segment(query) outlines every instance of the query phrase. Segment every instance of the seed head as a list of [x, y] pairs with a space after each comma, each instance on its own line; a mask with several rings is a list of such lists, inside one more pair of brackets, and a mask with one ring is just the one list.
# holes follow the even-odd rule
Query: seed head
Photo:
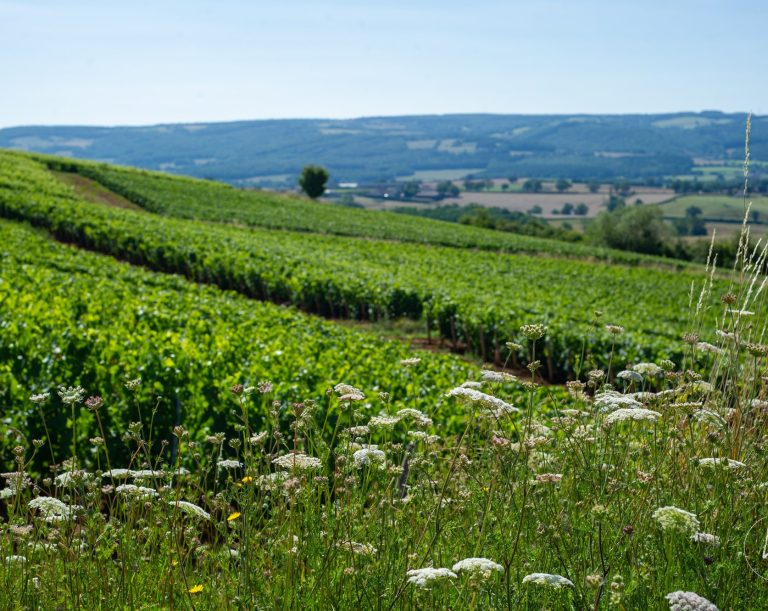
[[720, 299], [721, 303], [728, 305], [734, 305], [737, 301], [737, 297], [733, 292], [728, 292], [722, 295], [721, 295]]
[[541, 338], [545, 335], [547, 331], [547, 327], [542, 324], [531, 324], [527, 325], [520, 326], [520, 331], [527, 339], [531, 341], [535, 341]]

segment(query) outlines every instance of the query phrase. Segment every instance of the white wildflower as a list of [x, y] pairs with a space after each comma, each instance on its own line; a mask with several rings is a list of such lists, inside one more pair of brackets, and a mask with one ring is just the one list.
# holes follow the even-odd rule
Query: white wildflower
[[346, 401], [362, 401], [365, 397], [363, 392], [355, 387], [344, 383], [335, 385], [334, 390], [339, 396], [339, 401], [345, 402]]
[[706, 352], [716, 354], [723, 354], [724, 350], [710, 343], [706, 342], [698, 342], [695, 346], [699, 351]]
[[122, 468], [107, 470], [103, 475], [112, 479], [127, 479], [133, 476], [134, 472], [133, 470]]
[[567, 587], [573, 587], [574, 585], [572, 581], [560, 575], [544, 573], [533, 573], [523, 577], [523, 583], [529, 583], [551, 587], [555, 589], [561, 589]]
[[386, 459], [385, 453], [377, 448], [377, 446], [373, 445], [356, 451], [353, 455], [353, 459], [356, 467], [361, 468], [376, 463], [384, 466]]
[[302, 453], [292, 453], [286, 455], [280, 456], [272, 460], [272, 464], [285, 469], [290, 469], [307, 470], [322, 468], [322, 461], [318, 458], [309, 456]]
[[257, 434], [252, 435], [249, 440], [252, 445], [257, 445], [264, 441], [267, 437], [268, 433], [264, 431]]
[[133, 478], [138, 480], [142, 479], [146, 479], [161, 478], [166, 476], [165, 472], [161, 470], [154, 470], [145, 469], [141, 470], [137, 470], [132, 472]]
[[177, 501], [170, 501], [168, 504], [182, 510], [187, 514], [207, 520], [211, 519], [210, 514], [200, 507], [192, 503], [179, 500]]
[[492, 415], [497, 416], [508, 414], [516, 413], [520, 410], [502, 400], [482, 392], [468, 388], [458, 387], [451, 390], [448, 394], [448, 396], [454, 397], [463, 403], [479, 407], [485, 410]]
[[129, 484], [123, 484], [116, 487], [115, 490], [117, 493], [137, 499], [146, 499], [158, 497], [159, 495], [157, 491], [151, 488]]
[[16, 492], [14, 489], [10, 488], [3, 488], [5, 489], [0, 489], [0, 500], [4, 500], [12, 497], [15, 496]]
[[595, 396], [594, 406], [601, 412], [610, 412], [622, 408], [626, 409], [639, 408], [643, 406], [630, 395], [625, 395], [612, 390], [597, 393]]
[[460, 385], [461, 388], [479, 389], [483, 386], [481, 382], [473, 381], [467, 381]]
[[58, 393], [63, 402], [70, 405], [83, 402], [86, 392], [82, 387], [67, 387], [62, 385], [58, 389]]
[[503, 573], [504, 569], [501, 565], [485, 558], [468, 558], [458, 562], [453, 565], [452, 570], [455, 573], [466, 573], [473, 577], [478, 578], [487, 579], [491, 577], [493, 571]]
[[405, 408], [398, 411], [396, 415], [401, 419], [408, 418], [412, 419], [420, 426], [428, 426], [432, 424], [432, 420], [430, 418], [420, 411], [412, 408]]
[[640, 384], [643, 380], [643, 376], [639, 373], [635, 371], [627, 370], [623, 370], [617, 374], [617, 378], [625, 381], [629, 383], [633, 383]]
[[446, 568], [438, 568], [426, 567], [426, 568], [407, 570], [408, 583], [414, 584], [416, 587], [424, 589], [429, 588], [435, 582], [440, 580], [457, 578], [457, 574]]
[[53, 519], [50, 521], [55, 521], [72, 517], [75, 511], [82, 508], [76, 505], [69, 506], [60, 500], [53, 497], [42, 496], [31, 500], [28, 504], [29, 508], [39, 510], [42, 516], [47, 519]]
[[382, 415], [378, 416], [375, 416], [370, 419], [368, 423], [368, 427], [374, 427], [390, 428], [395, 426], [401, 419], [397, 416]]
[[768, 410], [768, 401], [756, 398], [750, 401], [750, 405], [753, 409], [757, 409], [763, 411]]
[[717, 457], [710, 458], [701, 458], [697, 459], [700, 466], [716, 467], [722, 465], [730, 469], [737, 469], [746, 467], [745, 463], [733, 459]]
[[276, 472], [260, 476], [255, 484], [262, 490], [269, 491], [280, 488], [283, 482], [287, 480], [290, 475], [286, 472]]
[[670, 607], [670, 611], [718, 611], [717, 607], [707, 599], [693, 592], [676, 591], [668, 594], [665, 597], [669, 603]]
[[91, 474], [83, 470], [78, 470], [74, 471], [66, 471], [56, 476], [54, 480], [57, 486], [62, 487], [82, 483], [91, 479]]
[[636, 421], [654, 421], [661, 417], [660, 413], [655, 411], [642, 408], [628, 409], [621, 408], [623, 409], [618, 409], [608, 414], [603, 421], [604, 426], [608, 427], [616, 423], [633, 420]]
[[345, 550], [358, 555], [371, 556], [377, 553], [377, 549], [373, 545], [365, 543], [360, 543], [353, 541], [341, 541], [336, 544], [339, 549]]
[[664, 371], [661, 367], [654, 363], [645, 362], [641, 362], [636, 364], [632, 366], [632, 370], [644, 376], [656, 377], [662, 375]]
[[34, 403], [40, 404], [46, 402], [50, 397], [50, 393], [44, 392], [45, 393], [35, 394], [29, 397], [30, 401]]
[[517, 377], [508, 373], [485, 369], [481, 371], [482, 381], [492, 383], [510, 383], [519, 381]]
[[695, 514], [673, 506], [667, 506], [656, 509], [652, 515], [653, 519], [656, 520], [664, 531], [677, 532], [688, 534], [695, 534], [698, 530], [700, 524], [698, 519]]
[[691, 536], [691, 540], [696, 543], [700, 543], [716, 547], [720, 546], [720, 539], [718, 536], [708, 533], [698, 532]]
[[221, 468], [228, 469], [237, 469], [242, 467], [242, 463], [236, 460], [225, 459], [227, 460], [221, 460], [217, 461], [217, 466]]
[[363, 436], [369, 434], [370, 430], [368, 426], [364, 425], [360, 425], [362, 426], [358, 426], [350, 427], [344, 431], [353, 436]]
[[23, 556], [17, 555], [11, 555], [5, 557], [5, 562], [8, 563], [18, 563], [22, 564], [27, 562], [27, 558]]
[[562, 474], [554, 473], [543, 473], [537, 475], [531, 483], [535, 484], [550, 483], [560, 483], [562, 479]]

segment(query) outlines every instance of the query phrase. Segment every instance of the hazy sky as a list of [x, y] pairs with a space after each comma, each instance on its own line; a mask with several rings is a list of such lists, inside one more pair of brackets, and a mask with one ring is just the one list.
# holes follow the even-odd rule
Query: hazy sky
[[130, 0], [0, 0], [0, 127], [29, 124], [135, 124], [291, 117], [330, 117], [467, 112], [520, 113], [640, 113], [710, 109], [768, 113], [768, 81], [766, 75], [768, 3], [764, 0], [506, 0], [288, 0], [276, 1]]

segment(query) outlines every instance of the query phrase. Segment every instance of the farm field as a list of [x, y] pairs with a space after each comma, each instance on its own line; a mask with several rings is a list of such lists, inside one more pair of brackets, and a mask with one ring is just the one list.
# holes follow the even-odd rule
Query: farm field
[[[157, 173], [58, 158], [36, 156], [29, 159], [38, 159], [56, 171], [66, 170], [96, 181], [110, 190], [146, 210], [167, 216], [304, 232], [362, 237], [511, 252], [545, 252], [568, 256], [601, 258], [632, 263], [652, 262], [653, 258], [626, 252], [594, 248], [552, 240], [545, 240], [449, 223], [409, 217], [391, 213], [365, 211], [327, 204], [318, 205], [300, 197], [292, 197], [260, 191], [243, 191], [224, 184]], [[18, 153], [3, 155], [18, 164], [23, 157], [10, 157]]]
[[[474, 203], [489, 207], [498, 207], [512, 211], [526, 212], [538, 204], [542, 209], [542, 213], [537, 215], [543, 218], [563, 218], [562, 214], [553, 214], [553, 211], [560, 210], [565, 203], [576, 205], [583, 203], [589, 207], [589, 213], [583, 217], [570, 216], [574, 218], [592, 218], [605, 210], [605, 203], [609, 197], [605, 187], [597, 193], [591, 193], [583, 187], [572, 191], [563, 193], [550, 192], [538, 193], [506, 192], [501, 191], [487, 192], [463, 192], [457, 197], [446, 198], [435, 205], [467, 205]], [[674, 198], [672, 190], [649, 188], [647, 189], [638, 189], [626, 198], [630, 204], [639, 199], [648, 204], [656, 204]], [[378, 210], [387, 210], [409, 204], [399, 201], [389, 201], [356, 196], [355, 200], [362, 204], [367, 208]]]
[[[0, 457], [0, 601], [5, 608], [179, 608], [594, 609], [759, 608], [768, 595], [768, 570], [761, 564], [768, 469], [762, 431], [765, 424], [765, 298], [759, 266], [746, 262], [754, 275], [724, 275], [656, 259], [477, 231], [424, 221], [425, 240], [408, 233], [398, 242], [395, 216], [238, 191], [205, 182], [0, 152], [0, 395], [4, 405]], [[504, 367], [515, 376], [462, 359], [450, 349]], [[349, 211], [356, 215], [342, 230], [335, 222]]]
[[[676, 355], [683, 347], [669, 343], [685, 330], [688, 292], [701, 289], [701, 274], [694, 271], [667, 271], [653, 268], [606, 265], [560, 258], [504, 255], [498, 253], [269, 230], [177, 219], [83, 202], [39, 164], [19, 156], [7, 156], [0, 172], [0, 215], [28, 221], [50, 230], [59, 239], [161, 271], [176, 273], [256, 298], [290, 304], [324, 316], [363, 319], [408, 317], [424, 321], [425, 334], [440, 338], [453, 349], [468, 350], [489, 361], [502, 362], [506, 338], [530, 317], [545, 320], [552, 330], [542, 353], [545, 377], [558, 380], [586, 364], [581, 361], [584, 334], [592, 328], [596, 310], [601, 310], [607, 323], [624, 325], [627, 331], [617, 338], [598, 328], [593, 341], [604, 347], [617, 342], [623, 363]], [[604, 350], [596, 350], [591, 360], [600, 364]], [[523, 354], [517, 350], [512, 356], [515, 363]], [[654, 321], [648, 324], [647, 312], [654, 312]]]
[[[676, 198], [672, 201], [661, 206], [662, 213], [668, 217], [685, 217], [686, 209], [692, 206], [700, 208], [702, 212], [701, 216], [705, 219], [725, 219], [739, 222], [743, 220], [745, 211], [744, 198], [740, 196], [714, 195], [689, 195]], [[747, 202], [751, 202], [750, 210], [768, 219], [768, 197], [756, 196], [747, 198]]]

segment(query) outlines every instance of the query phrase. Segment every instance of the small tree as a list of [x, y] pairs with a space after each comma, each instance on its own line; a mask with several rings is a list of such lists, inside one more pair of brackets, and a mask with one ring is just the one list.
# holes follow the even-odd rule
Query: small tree
[[308, 196], [313, 199], [317, 199], [325, 192], [326, 184], [329, 178], [329, 174], [327, 170], [321, 166], [313, 165], [309, 165], [304, 167], [299, 178], [299, 184], [302, 191]]
[[595, 180], [592, 180], [587, 183], [588, 190], [592, 193], [597, 193], [599, 190], [601, 185], [599, 181]]
[[568, 179], [561, 178], [556, 181], [555, 186], [558, 192], [564, 192], [571, 188], [571, 183]]
[[577, 204], [574, 210], [575, 214], [581, 216], [586, 216], [589, 211], [589, 207], [584, 203], [580, 203], [578, 204]]

